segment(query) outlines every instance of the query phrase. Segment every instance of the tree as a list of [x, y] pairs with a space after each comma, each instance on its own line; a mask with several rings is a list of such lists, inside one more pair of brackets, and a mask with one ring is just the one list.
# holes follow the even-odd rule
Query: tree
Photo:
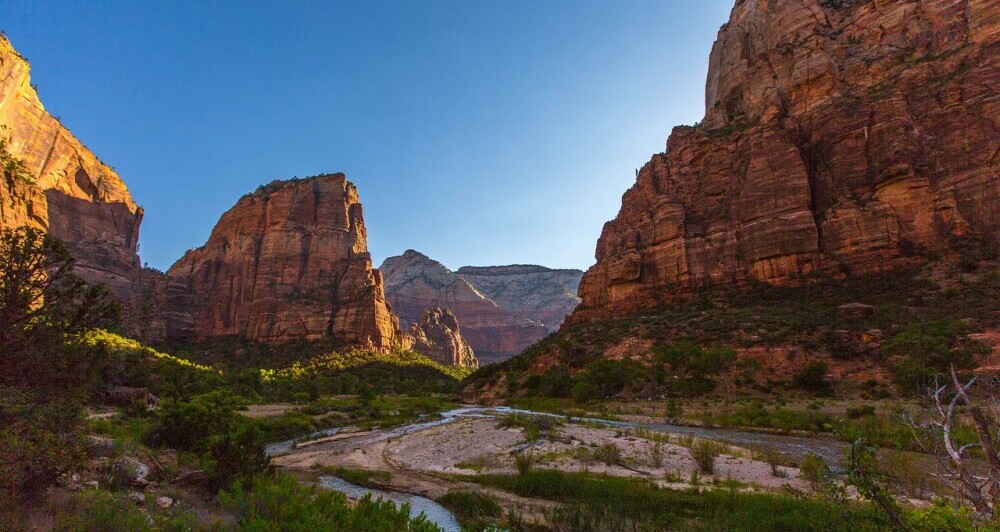
[[68, 346], [89, 330], [115, 323], [119, 314], [119, 307], [105, 286], [89, 286], [72, 272], [73, 259], [70, 253], [58, 240], [35, 229], [21, 227], [0, 232], [0, 382], [17, 386], [65, 388], [81, 384], [81, 379], [88, 373], [79, 366], [87, 362], [86, 357], [72, 356], [80, 351]]
[[[991, 520], [997, 517], [997, 502], [1000, 498], [1000, 455], [997, 448], [1000, 407], [1000, 383], [995, 378], [989, 379], [972, 378], [963, 385], [953, 366], [950, 370], [950, 381], [943, 384], [938, 383], [928, 392], [933, 404], [932, 408], [918, 419], [907, 413], [906, 419], [924, 452], [935, 456], [944, 470], [943, 481], [959, 497], [971, 505], [979, 516]], [[956, 433], [956, 427], [964, 421], [971, 421], [975, 436], [963, 440]], [[986, 467], [983, 471], [976, 467], [969, 455], [973, 449], [978, 449], [986, 459]], [[978, 383], [979, 394], [973, 394], [973, 387]], [[961, 410], [963, 406], [966, 411], [964, 416]]]
[[61, 475], [77, 466], [85, 459], [81, 394], [91, 382], [99, 361], [80, 340], [88, 329], [113, 323], [119, 308], [105, 288], [88, 286], [72, 273], [73, 260], [67, 249], [57, 240], [35, 229], [17, 228], [0, 231], [0, 451], [0, 499], [27, 498], [42, 491]]

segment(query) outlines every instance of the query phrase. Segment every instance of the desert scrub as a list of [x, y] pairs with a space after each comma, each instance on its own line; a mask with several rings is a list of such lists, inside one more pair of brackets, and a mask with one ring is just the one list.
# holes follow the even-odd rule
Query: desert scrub
[[514, 455], [514, 465], [519, 475], [526, 475], [532, 470], [536, 460], [533, 454], [526, 452], [521, 452]]
[[751, 449], [753, 459], [762, 462], [767, 463], [770, 467], [772, 475], [777, 478], [787, 478], [787, 472], [781, 466], [788, 467], [794, 465], [784, 455], [772, 448], [764, 446], [760, 446]]
[[527, 443], [534, 442], [544, 435], [549, 441], [555, 440], [558, 436], [557, 428], [561, 425], [561, 420], [553, 416], [537, 415], [529, 415], [515, 413], [509, 414], [502, 418], [498, 424], [498, 428], [522, 428]]
[[689, 451], [692, 458], [698, 466], [700, 471], [706, 474], [713, 474], [715, 461], [718, 456], [727, 450], [727, 447], [717, 442], [709, 440], [696, 440], [689, 446]]
[[799, 466], [802, 478], [806, 480], [814, 491], [820, 491], [830, 479], [831, 471], [823, 458], [817, 455], [811, 453], [802, 459], [800, 466]]
[[649, 452], [650, 456], [650, 461], [653, 467], [658, 468], [663, 465], [664, 457], [664, 444], [661, 442], [654, 442]]
[[613, 443], [606, 443], [595, 449], [593, 454], [594, 458], [602, 462], [608, 467], [622, 463], [623, 459], [622, 453], [619, 447]]

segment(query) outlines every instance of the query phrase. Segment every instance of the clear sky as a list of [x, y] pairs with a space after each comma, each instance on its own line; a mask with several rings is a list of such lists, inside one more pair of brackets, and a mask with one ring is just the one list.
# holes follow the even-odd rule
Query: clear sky
[[151, 265], [165, 270], [190, 247], [202, 246], [219, 217], [242, 195], [273, 179], [343, 171], [359, 188], [375, 264], [412, 247], [450, 266], [528, 263], [585, 269], [593, 263], [595, 245], [604, 222], [616, 216], [622, 194], [634, 181], [634, 170], [663, 148], [672, 126], [692, 123], [702, 118], [708, 55], [720, 25], [727, 20], [733, 0], [463, 0], [315, 2], [79, 1], [0, 0], [0, 26], [31, 66], [44, 105], [100, 157], [118, 171], [146, 213], [141, 231], [140, 256]]

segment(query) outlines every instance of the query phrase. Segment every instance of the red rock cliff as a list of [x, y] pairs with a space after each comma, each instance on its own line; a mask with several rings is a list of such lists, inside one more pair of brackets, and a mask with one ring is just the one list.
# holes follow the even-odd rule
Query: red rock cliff
[[705, 119], [699, 126], [675, 128], [665, 148], [640, 170], [636, 184], [624, 195], [618, 218], [606, 224], [596, 249], [597, 263], [585, 274], [579, 291], [583, 301], [572, 320], [626, 312], [654, 305], [704, 285], [738, 285], [753, 282], [788, 283], [808, 273], [841, 274], [879, 271], [917, 260], [922, 250], [945, 251], [956, 236], [975, 234], [995, 238], [1000, 220], [1000, 0], [739, 0], [719, 34], [710, 58]]
[[240, 199], [219, 221], [204, 247], [189, 251], [167, 271], [176, 297], [186, 297], [191, 306], [191, 332], [197, 340], [226, 335], [267, 343], [280, 343], [292, 340], [316, 340], [329, 338], [379, 349], [390, 349], [398, 326], [384, 298], [381, 274], [373, 269], [367, 247], [367, 237], [357, 190], [341, 173], [298, 180], [273, 182]]
[[128, 309], [133, 300], [132, 279], [140, 268], [136, 248], [143, 211], [134, 202], [124, 183], [112, 169], [102, 162], [56, 119], [46, 111], [30, 81], [28, 62], [18, 54], [6, 37], [0, 36], [0, 140], [5, 141], [7, 155], [23, 162], [27, 174], [21, 179], [0, 179], [0, 228], [26, 225], [45, 230], [65, 242], [77, 259], [75, 271], [89, 282], [106, 282]]
[[457, 318], [449, 309], [433, 308], [425, 311], [419, 322], [413, 324], [407, 332], [401, 339], [404, 345], [409, 348], [426, 355], [433, 360], [443, 364], [461, 366], [473, 369], [479, 368], [479, 362], [471, 346], [462, 336]]

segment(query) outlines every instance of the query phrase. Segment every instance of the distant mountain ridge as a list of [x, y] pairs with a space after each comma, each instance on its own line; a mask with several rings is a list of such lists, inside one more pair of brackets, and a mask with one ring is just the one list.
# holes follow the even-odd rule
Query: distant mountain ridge
[[419, 322], [424, 312], [434, 308], [448, 309], [457, 317], [462, 333], [480, 359], [487, 363], [506, 359], [540, 340], [561, 324], [562, 320], [579, 302], [575, 292], [582, 270], [555, 270], [535, 265], [519, 265], [488, 267], [463, 267], [456, 273], [416, 250], [407, 250], [403, 255], [387, 258], [379, 268], [385, 279], [386, 296], [404, 329], [409, 324]]

